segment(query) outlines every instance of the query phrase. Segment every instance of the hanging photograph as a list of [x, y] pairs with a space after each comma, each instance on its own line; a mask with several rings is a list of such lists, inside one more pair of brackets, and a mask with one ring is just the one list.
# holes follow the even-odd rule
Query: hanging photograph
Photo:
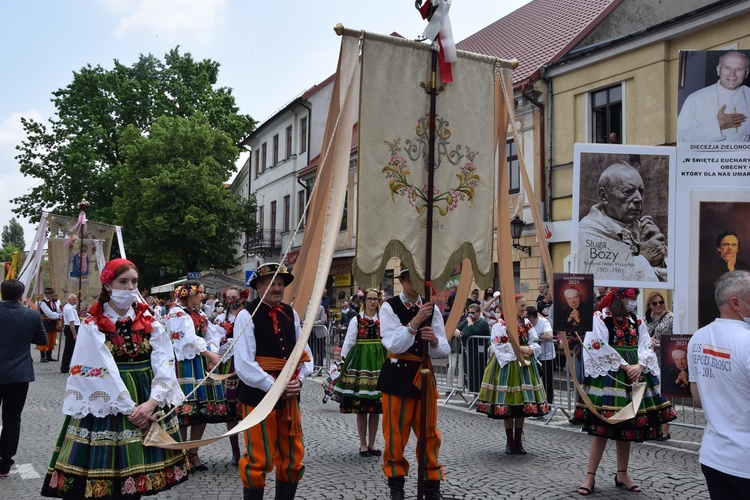
[[673, 281], [673, 252], [671, 248], [673, 240], [673, 220], [675, 152], [674, 148], [599, 144], [575, 144], [573, 218], [578, 224], [573, 224], [572, 250], [575, 257], [573, 267], [574, 272], [594, 275], [597, 286], [671, 288]]

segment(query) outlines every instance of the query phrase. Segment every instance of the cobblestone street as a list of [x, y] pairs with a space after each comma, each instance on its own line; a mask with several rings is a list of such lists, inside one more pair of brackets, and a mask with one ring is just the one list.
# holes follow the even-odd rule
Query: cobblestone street
[[[452, 403], [453, 399], [439, 410], [439, 426], [442, 436], [441, 459], [447, 475], [442, 489], [446, 499], [546, 498], [578, 498], [576, 490], [584, 476], [590, 440], [559, 411], [547, 426], [542, 420], [526, 420], [526, 456], [509, 456], [504, 454], [505, 435], [500, 421], [494, 421]], [[302, 409], [306, 448], [306, 472], [296, 498], [308, 500], [339, 499], [388, 499], [386, 480], [382, 472], [382, 458], [359, 456], [355, 416], [339, 414], [336, 402], [322, 403], [321, 378], [306, 381], [302, 396]], [[608, 446], [597, 476], [595, 498], [639, 498], [692, 499], [708, 498], [705, 482], [697, 461], [701, 430], [672, 426], [671, 441], [633, 445], [630, 466], [631, 477], [644, 490], [639, 496], [615, 487], [613, 477], [616, 469], [614, 444]], [[63, 419], [60, 409], [66, 376], [59, 373], [59, 363], [35, 363], [36, 382], [32, 383], [23, 416], [21, 442], [10, 477], [0, 479], [0, 499], [38, 499], [42, 481]], [[221, 441], [203, 448], [200, 454], [209, 471], [192, 475], [186, 484], [152, 498], [218, 500], [242, 499], [242, 490], [236, 467], [232, 466], [229, 443]], [[413, 467], [406, 484], [407, 498], [416, 498], [416, 464], [413, 458], [416, 441], [412, 437], [407, 454]], [[208, 426], [206, 435], [218, 435], [224, 431], [224, 425]], [[265, 498], [273, 498], [273, 487], [268, 487]], [[383, 439], [378, 436], [377, 447], [383, 449]]]

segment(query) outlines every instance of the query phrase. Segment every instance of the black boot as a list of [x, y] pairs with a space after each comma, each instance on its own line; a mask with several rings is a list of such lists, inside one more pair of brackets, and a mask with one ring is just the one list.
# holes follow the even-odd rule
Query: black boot
[[263, 500], [264, 493], [264, 489], [251, 489], [243, 487], [243, 500]]
[[281, 481], [277, 477], [276, 483], [275, 500], [294, 500], [295, 494], [297, 489], [298, 483], [287, 482]]
[[404, 490], [405, 479], [404, 476], [397, 476], [395, 477], [388, 477], [388, 484], [390, 491], [390, 500], [404, 500], [405, 497]]
[[47, 351], [47, 361], [58, 361], [55, 359], [53, 359], [52, 355], [52, 351]]
[[515, 428], [515, 450], [517, 454], [524, 455], [528, 453], [523, 446], [523, 428]]
[[515, 454], [515, 448], [513, 436], [513, 430], [514, 429], [510, 428], [509, 429], [505, 429], [506, 433], [507, 441], [505, 450], [506, 454], [511, 455]]
[[424, 484], [424, 500], [443, 500], [443, 497], [440, 491], [440, 481], [435, 481], [427, 480]]
[[46, 351], [40, 351], [40, 356], [41, 354], [40, 360], [42, 363], [46, 363], [47, 361]]

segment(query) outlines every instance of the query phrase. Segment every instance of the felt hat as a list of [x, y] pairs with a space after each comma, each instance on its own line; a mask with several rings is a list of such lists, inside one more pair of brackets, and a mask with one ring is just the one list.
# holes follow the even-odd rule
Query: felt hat
[[285, 286], [287, 286], [294, 280], [294, 276], [290, 273], [284, 265], [279, 263], [266, 263], [255, 270], [249, 281], [249, 284], [252, 288], [257, 289], [257, 281], [262, 278], [268, 276], [273, 276], [275, 274], [283, 279]]

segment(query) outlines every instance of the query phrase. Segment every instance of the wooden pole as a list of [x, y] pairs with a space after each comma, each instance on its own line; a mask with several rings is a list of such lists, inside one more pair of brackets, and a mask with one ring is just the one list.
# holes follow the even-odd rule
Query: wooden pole
[[[427, 210], [425, 272], [425, 283], [423, 296], [426, 301], [431, 301], [431, 262], [432, 256], [431, 247], [432, 243], [434, 187], [436, 117], [437, 75], [437, 66], [438, 54], [437, 50], [432, 50], [430, 85], [427, 91], [430, 96], [429, 127], [428, 144], [429, 149], [428, 154]], [[427, 389], [429, 385], [424, 381], [428, 376], [433, 376], [429, 367], [429, 345], [427, 341], [421, 340], [422, 357], [421, 370], [423, 377], [423, 382], [421, 391], [420, 432], [418, 443], [418, 482], [417, 499], [422, 500], [424, 496], [424, 485], [427, 461], [426, 452]], [[426, 321], [420, 326], [430, 326], [434, 312]]]

